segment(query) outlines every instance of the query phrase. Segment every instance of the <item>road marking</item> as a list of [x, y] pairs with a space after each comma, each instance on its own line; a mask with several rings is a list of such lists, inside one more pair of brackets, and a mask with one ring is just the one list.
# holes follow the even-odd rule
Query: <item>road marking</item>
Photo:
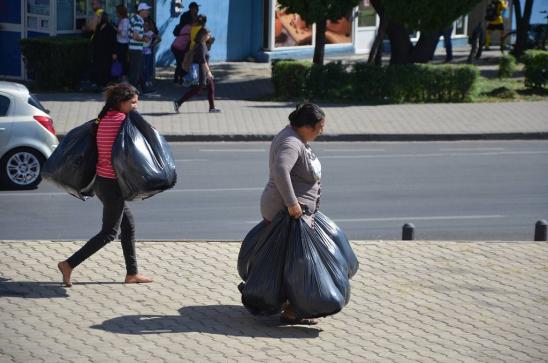
[[208, 161], [208, 159], [175, 159], [175, 162], [199, 162]]
[[503, 150], [506, 148], [500, 147], [489, 147], [483, 148], [479, 147], [477, 148], [441, 148], [438, 150], [443, 151], [490, 151], [499, 150]]
[[[262, 191], [265, 187], [245, 187], [241, 188], [213, 188], [191, 189], [171, 189], [162, 193], [177, 193], [186, 192], [190, 193], [199, 192], [201, 193], [206, 192], [229, 192], [252, 191]], [[30, 192], [10, 192], [6, 193], [0, 193], [0, 197], [12, 197], [14, 196], [18, 197], [25, 196], [23, 197], [31, 196], [29, 197], [44, 196], [56, 196], [61, 195], [65, 196], [70, 196], [70, 194], [62, 192], [38, 192], [34, 193]]]
[[506, 216], [500, 215], [470, 215], [466, 216], [438, 216], [406, 217], [395, 217], [373, 218], [345, 219], [334, 219], [334, 221], [339, 222], [357, 222], [392, 221], [408, 221], [410, 222], [418, 220], [448, 220], [481, 219], [490, 219], [503, 218]]
[[386, 158], [412, 158], [433, 157], [458, 156], [456, 157], [465, 156], [492, 156], [515, 155], [527, 155], [544, 154], [548, 154], [548, 151], [495, 151], [493, 152], [463, 153], [433, 153], [411, 154], [396, 154], [374, 155], [329, 155], [320, 157], [321, 160], [326, 159], [363, 159]]
[[[470, 215], [468, 216], [434, 216], [412, 217], [393, 217], [371, 218], [345, 219], [333, 219], [336, 223], [345, 222], [370, 222], [393, 221], [402, 221], [411, 222], [419, 220], [449, 220], [480, 219], [487, 219], [506, 218], [502, 215]], [[246, 224], [257, 224], [259, 221], [245, 221]]]
[[268, 150], [264, 149], [201, 149], [198, 151], [203, 152], [223, 152], [221, 153], [230, 152], [265, 152]]
[[320, 152], [383, 152], [386, 150], [384, 149], [362, 149], [356, 148], [358, 149], [317, 149], [319, 153]]

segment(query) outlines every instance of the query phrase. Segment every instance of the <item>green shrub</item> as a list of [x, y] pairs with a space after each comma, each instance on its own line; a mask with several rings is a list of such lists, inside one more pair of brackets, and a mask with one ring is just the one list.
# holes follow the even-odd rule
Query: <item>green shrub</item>
[[548, 77], [548, 51], [536, 50], [528, 50], [525, 54], [521, 59], [525, 66], [524, 70], [525, 78], [525, 86], [529, 88], [544, 88], [546, 85]]
[[499, 62], [498, 77], [501, 78], [508, 78], [512, 76], [516, 69], [516, 59], [511, 55], [503, 55], [499, 58]]
[[27, 71], [30, 78], [34, 80], [39, 88], [46, 89], [78, 89], [82, 74], [90, 69], [90, 54], [89, 39], [78, 37], [44, 37], [42, 38], [29, 38], [21, 40], [21, 49], [25, 62]]
[[329, 63], [322, 66], [306, 62], [288, 61], [280, 61], [273, 64], [272, 74], [277, 95], [285, 98], [306, 97], [310, 99], [339, 100], [346, 100], [350, 99], [360, 102], [391, 103], [411, 102], [415, 103], [426, 102], [462, 102], [469, 99], [479, 75], [477, 67], [468, 65], [426, 65], [420, 64], [398, 65], [384, 67], [362, 63], [356, 63], [350, 68], [340, 62]]
[[293, 98], [300, 97], [307, 94], [306, 87], [306, 78], [313, 63], [306, 61], [284, 60], [280, 60], [272, 63], [272, 81], [274, 84], [275, 92], [277, 96], [287, 98]]
[[341, 61], [329, 63], [323, 66], [313, 64], [306, 75], [306, 85], [307, 95], [309, 99], [346, 99], [350, 97], [351, 93], [351, 87], [348, 79], [350, 74], [346, 71], [346, 67]]

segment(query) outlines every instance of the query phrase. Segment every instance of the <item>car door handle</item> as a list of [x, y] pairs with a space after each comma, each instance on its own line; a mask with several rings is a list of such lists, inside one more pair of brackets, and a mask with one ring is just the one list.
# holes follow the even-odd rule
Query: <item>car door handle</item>
[[5, 128], [0, 128], [0, 132], [2, 132], [6, 130]]

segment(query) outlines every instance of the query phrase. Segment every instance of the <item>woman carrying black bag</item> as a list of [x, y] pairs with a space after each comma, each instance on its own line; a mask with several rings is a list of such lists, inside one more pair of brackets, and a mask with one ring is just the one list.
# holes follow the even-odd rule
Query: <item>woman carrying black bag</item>
[[[270, 148], [269, 165], [270, 175], [269, 180], [262, 194], [260, 203], [261, 213], [267, 223], [271, 222], [281, 209], [287, 208], [289, 215], [294, 218], [302, 218], [309, 224], [313, 223], [310, 215], [303, 215], [302, 205], [312, 212], [316, 211], [319, 203], [321, 170], [321, 164], [311, 150], [309, 143], [322, 133], [325, 123], [325, 115], [319, 106], [312, 103], [306, 103], [298, 106], [289, 116], [290, 124], [277, 134], [273, 140]], [[309, 319], [296, 319], [291, 306], [287, 303], [282, 314], [282, 321], [287, 323], [316, 324], [317, 320]]]
[[108, 243], [115, 239], [121, 227], [121, 241], [126, 267], [125, 283], [147, 283], [153, 280], [138, 273], [135, 246], [135, 228], [133, 216], [122, 196], [117, 180], [117, 176], [112, 165], [112, 147], [123, 123], [129, 113], [137, 107], [139, 93], [136, 88], [128, 84], [117, 84], [109, 87], [105, 91], [105, 104], [98, 117], [97, 141], [98, 155], [96, 170], [97, 175], [95, 180], [94, 191], [103, 204], [102, 227], [100, 232], [92, 238], [80, 249], [66, 260], [58, 263], [58, 267], [62, 274], [63, 282], [67, 287], [72, 286], [71, 279], [72, 270]]

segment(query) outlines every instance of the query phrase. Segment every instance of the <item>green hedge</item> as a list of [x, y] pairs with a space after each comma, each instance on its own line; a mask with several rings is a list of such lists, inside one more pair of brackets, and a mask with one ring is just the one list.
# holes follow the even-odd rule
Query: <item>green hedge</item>
[[525, 66], [524, 70], [525, 78], [525, 86], [531, 88], [542, 88], [546, 87], [547, 82], [548, 78], [548, 51], [536, 50], [528, 50], [525, 54], [521, 59]]
[[29, 38], [21, 40], [21, 50], [25, 60], [26, 67], [29, 77], [35, 81], [37, 86], [42, 89], [78, 89], [81, 77], [83, 73], [89, 70], [90, 64], [90, 54], [89, 39], [78, 37], [43, 37], [41, 38]]
[[512, 76], [516, 69], [516, 58], [509, 54], [507, 55], [503, 55], [499, 58], [499, 62], [498, 77], [501, 78], [508, 78]]
[[323, 66], [314, 65], [309, 62], [281, 61], [273, 64], [272, 72], [276, 95], [283, 98], [294, 98], [299, 97], [311, 99], [348, 100], [383, 103], [422, 102], [462, 102], [469, 99], [479, 74], [475, 66], [463, 65], [431, 65], [413, 64], [381, 67], [364, 63], [356, 63], [350, 67], [340, 62], [330, 63]]

